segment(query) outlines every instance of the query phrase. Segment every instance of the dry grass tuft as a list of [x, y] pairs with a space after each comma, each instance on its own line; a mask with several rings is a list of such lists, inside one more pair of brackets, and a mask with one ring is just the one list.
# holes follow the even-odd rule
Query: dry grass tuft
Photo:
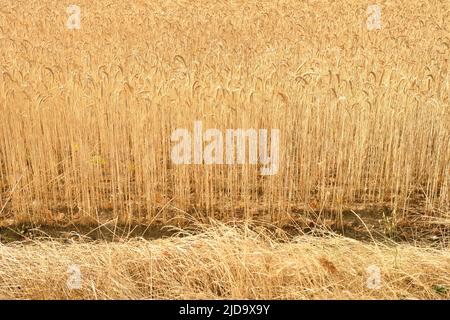
[[[268, 233], [252, 231], [246, 226], [227, 226], [218, 224], [198, 234], [181, 237], [173, 237], [154, 241], [134, 240], [111, 243], [80, 243], [64, 244], [54, 241], [40, 241], [31, 245], [13, 244], [0, 246], [0, 298], [21, 299], [232, 299], [448, 299], [450, 283], [450, 251], [401, 245], [390, 246], [369, 244], [332, 235], [323, 237], [299, 236], [288, 242], [278, 240]], [[66, 286], [68, 267], [73, 264], [79, 265], [81, 271], [82, 289], [70, 290]], [[381, 289], [369, 289], [366, 284], [370, 275], [366, 269], [371, 265], [375, 265], [381, 269]]]

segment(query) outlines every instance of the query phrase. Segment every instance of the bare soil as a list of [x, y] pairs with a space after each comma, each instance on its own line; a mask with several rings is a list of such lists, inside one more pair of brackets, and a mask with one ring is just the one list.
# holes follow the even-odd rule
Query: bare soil
[[[319, 236], [323, 236], [325, 232], [335, 233], [347, 237], [366, 242], [377, 241], [381, 242], [412, 243], [416, 245], [433, 245], [449, 247], [450, 243], [450, 225], [446, 224], [431, 223], [425, 219], [423, 215], [417, 214], [395, 219], [387, 208], [378, 208], [369, 210], [352, 210], [344, 211], [339, 219], [330, 219], [330, 214], [326, 212], [313, 214], [302, 212], [293, 212], [293, 219], [281, 227], [288, 239], [301, 234], [307, 234]], [[159, 223], [148, 224], [142, 223], [114, 223], [110, 221], [101, 223], [54, 223], [50, 224], [30, 223], [22, 223], [0, 226], [0, 243], [9, 243], [19, 241], [25, 243], [48, 238], [60, 240], [64, 242], [76, 240], [91, 241], [106, 241], [111, 242], [140, 237], [149, 240], [159, 239], [172, 236], [184, 236], [180, 229]], [[275, 231], [275, 227], [263, 222], [255, 221], [252, 225]], [[195, 226], [188, 224], [183, 227], [183, 230], [194, 231], [199, 229]]]

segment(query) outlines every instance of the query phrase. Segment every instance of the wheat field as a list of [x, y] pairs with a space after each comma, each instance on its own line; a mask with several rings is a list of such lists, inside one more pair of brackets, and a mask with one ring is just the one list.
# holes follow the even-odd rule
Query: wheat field
[[[353, 252], [335, 252], [362, 261], [376, 245], [366, 218], [375, 213], [389, 233], [420, 220], [422, 235], [430, 230], [430, 240], [442, 239], [440, 249], [421, 249], [411, 244], [400, 249], [408, 257], [422, 257], [448, 265], [448, 237], [450, 222], [450, 31], [450, 4], [446, 1], [376, 1], [382, 10], [381, 29], [367, 30], [367, 1], [293, 1], [139, 0], [128, 2], [110, 0], [63, 2], [55, 0], [29, 1], [3, 0], [0, 9], [0, 227], [24, 224], [67, 225], [107, 223], [184, 226], [190, 222], [265, 222], [277, 227], [301, 223], [343, 227], [345, 214], [354, 214], [371, 236], [372, 244], [360, 242]], [[436, 298], [433, 285], [450, 285], [448, 275], [428, 264], [386, 267], [392, 274], [389, 291], [368, 293], [358, 285], [354, 293], [317, 274], [318, 279], [295, 273], [290, 279], [306, 291], [289, 292], [288, 278], [276, 278], [274, 274], [300, 261], [295, 257], [266, 271], [264, 280], [253, 278], [244, 272], [241, 278], [229, 275], [230, 282], [201, 296], [192, 277], [184, 295], [171, 277], [182, 276], [168, 271], [162, 288], [142, 288], [139, 281], [148, 281], [147, 263], [125, 266], [114, 275], [116, 286], [96, 283], [103, 291], [37, 293], [38, 282], [43, 281], [53, 289], [53, 280], [39, 279], [55, 258], [89, 250], [100, 256], [106, 245], [111, 255], [125, 255], [124, 251], [141, 252], [143, 247], [160, 245], [144, 242], [61, 245], [51, 241], [32, 244], [0, 244], [0, 298], [187, 298]], [[171, 132], [182, 127], [192, 132], [196, 121], [201, 121], [204, 129], [279, 129], [279, 161], [276, 175], [260, 175], [261, 164], [175, 164], [171, 158]], [[18, 272], [14, 278], [2, 270], [19, 270], [37, 253], [48, 256], [49, 262], [35, 261], [31, 275]], [[68, 29], [68, 5], [80, 7], [80, 29]], [[196, 253], [208, 255], [215, 250], [227, 250], [227, 238], [218, 234], [213, 245]], [[301, 251], [322, 246], [314, 243], [348, 241], [304, 237]], [[331, 279], [340, 282], [355, 276], [355, 268], [340, 266], [349, 272], [339, 278], [331, 271]], [[268, 242], [254, 246], [270, 258], [277, 253]], [[192, 272], [214, 268], [208, 262], [203, 265], [187, 262]], [[389, 256], [393, 249], [387, 246], [376, 254]], [[283, 250], [300, 250], [295, 242], [286, 245]], [[425, 274], [408, 282], [402, 275]], [[112, 268], [101, 263], [99, 274]], [[418, 231], [405, 238], [417, 240]], [[12, 289], [20, 281], [22, 290]], [[164, 242], [173, 247], [174, 238]], [[321, 261], [318, 252], [313, 264]], [[213, 228], [208, 234], [222, 233]], [[259, 282], [266, 288], [253, 288]], [[264, 268], [260, 265], [242, 268]]]
[[[421, 6], [416, 2], [387, 3], [383, 13], [383, 29], [367, 32], [365, 2], [284, 2], [263, 4], [253, 1], [194, 1], [137, 1], [125, 6], [118, 1], [80, 2], [82, 24], [80, 30], [69, 30], [64, 26], [68, 16], [58, 1], [28, 2], [26, 6], [8, 0], [2, 9], [1, 36], [1, 115], [0, 167], [3, 213], [25, 215], [31, 219], [49, 211], [46, 220], [59, 213], [69, 215], [94, 215], [103, 210], [126, 219], [153, 219], [158, 212], [163, 221], [178, 213], [195, 211], [207, 216], [228, 218], [242, 212], [248, 219], [263, 211], [276, 221], [293, 210], [315, 210], [323, 208], [339, 211], [354, 205], [388, 204], [400, 214], [414, 207], [430, 213], [449, 208], [450, 148], [448, 3], [435, 1]], [[202, 120], [206, 128], [281, 128], [280, 167], [276, 176], [260, 177], [255, 165], [223, 166], [174, 166], [170, 160], [170, 133], [176, 128], [192, 128], [194, 120]]]

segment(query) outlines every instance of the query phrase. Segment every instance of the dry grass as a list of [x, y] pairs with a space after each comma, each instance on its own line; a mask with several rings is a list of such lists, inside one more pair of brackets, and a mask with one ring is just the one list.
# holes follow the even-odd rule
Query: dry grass
[[[66, 5], [52, 0], [19, 2], [7, 0], [2, 2], [0, 25], [0, 205], [2, 217], [17, 221], [40, 219], [49, 221], [107, 214], [125, 220], [166, 221], [175, 215], [199, 212], [206, 216], [226, 220], [236, 217], [258, 218], [262, 211], [273, 223], [282, 220], [293, 210], [318, 211], [331, 208], [336, 214], [354, 206], [387, 205], [399, 216], [412, 209], [436, 215], [449, 208], [450, 149], [449, 74], [449, 9], [447, 1], [409, 1], [381, 2], [383, 29], [369, 32], [366, 27], [367, 1], [286, 1], [267, 3], [256, 1], [136, 1], [131, 5], [116, 1], [80, 1], [82, 22], [80, 30], [66, 30]], [[281, 163], [278, 175], [261, 177], [256, 165], [214, 166], [174, 166], [170, 160], [170, 133], [176, 128], [192, 128], [193, 120], [202, 120], [205, 128], [281, 128]]]
[[[154, 241], [136, 240], [112, 243], [80, 243], [64, 244], [54, 241], [40, 241], [33, 244], [0, 245], [0, 298], [29, 299], [250, 299], [447, 299], [450, 295], [450, 251], [421, 248], [405, 245], [390, 246], [367, 244], [353, 240], [330, 235], [325, 237], [299, 236], [288, 242], [279, 241], [283, 236], [253, 231], [244, 226], [233, 227], [218, 224], [200, 234]], [[66, 284], [68, 267], [76, 263], [81, 269], [82, 289], [69, 290]], [[381, 286], [379, 290], [367, 288], [366, 283], [369, 276], [366, 269], [371, 265], [377, 265], [381, 271]]]

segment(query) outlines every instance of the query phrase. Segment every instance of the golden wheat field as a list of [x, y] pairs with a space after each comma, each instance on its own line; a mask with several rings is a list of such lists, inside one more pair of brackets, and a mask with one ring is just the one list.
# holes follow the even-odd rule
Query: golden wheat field
[[[381, 8], [381, 28], [368, 29], [368, 1], [263, 1], [249, 0], [217, 1], [145, 0], [125, 2], [116, 0], [32, 1], [1, 0], [0, 23], [0, 298], [27, 299], [180, 299], [441, 299], [450, 297], [450, 31], [450, 4], [446, 1], [376, 1]], [[193, 142], [191, 165], [174, 163], [174, 131], [183, 129], [195, 136], [198, 122], [204, 131], [217, 134], [239, 129], [279, 132], [279, 140], [270, 139], [273, 173], [264, 175], [264, 163], [252, 160], [252, 142], [235, 145], [236, 158], [243, 147], [244, 161], [206, 163], [206, 157], [198, 160], [195, 148], [210, 150], [205, 140]], [[66, 287], [67, 269], [73, 263], [83, 275], [83, 286], [74, 290]], [[179, 227], [181, 233], [165, 237], [143, 235], [148, 228]], [[377, 266], [383, 278], [376, 289], [366, 286], [369, 266]], [[101, 229], [112, 235], [112, 239], [88, 237]], [[74, 12], [80, 16], [78, 28], [67, 27]], [[131, 230], [145, 226], [138, 239]], [[78, 6], [79, 12], [67, 9], [71, 5]], [[125, 237], [118, 230], [129, 230]]]

